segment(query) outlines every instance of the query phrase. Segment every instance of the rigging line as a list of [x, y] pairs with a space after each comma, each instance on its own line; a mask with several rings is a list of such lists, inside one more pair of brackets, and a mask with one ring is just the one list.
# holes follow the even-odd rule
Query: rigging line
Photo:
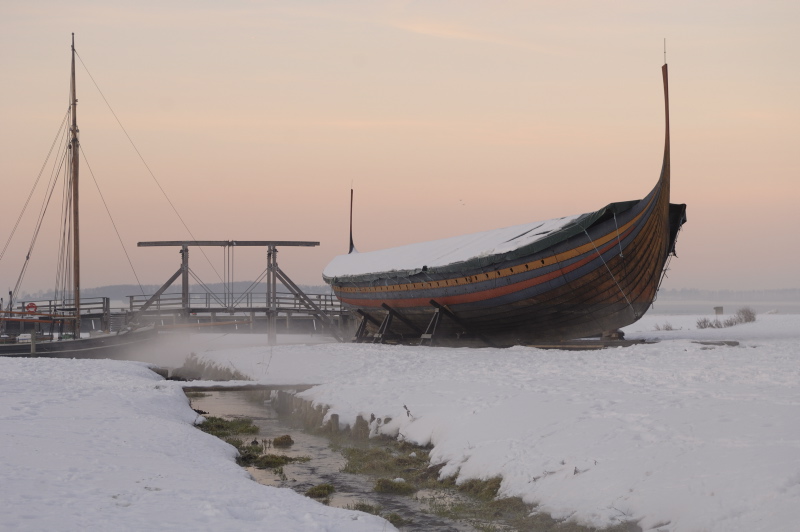
[[[658, 283], [656, 290], [656, 299], [654, 299], [654, 303], [657, 298], [659, 292], [664, 279], [667, 277], [667, 272], [673, 256], [677, 256], [674, 250], [674, 245], [673, 247], [673, 252], [668, 254], [666, 260], [665, 265]], [[681, 228], [679, 227], [676, 233], [675, 238], [673, 244], [677, 242], [678, 235], [680, 234]]]
[[267, 274], [269, 270], [265, 269], [247, 288], [241, 296], [240, 298], [235, 301], [234, 306], [238, 305], [244, 297], [254, 289]]
[[[72, 256], [74, 249], [71, 244], [72, 236], [72, 231], [71, 222], [73, 212], [72, 207], [72, 180], [65, 177], [63, 191], [63, 213], [61, 245], [63, 246], [60, 256], [61, 263], [60, 268], [62, 272], [61, 284], [60, 288], [63, 299], [66, 301], [70, 290], [73, 263]], [[68, 162], [65, 160], [65, 176], [68, 176], [70, 169]]]
[[205, 290], [205, 292], [218, 302], [221, 306], [226, 307], [225, 303], [217, 297], [217, 295], [211, 291], [208, 287], [195, 273], [190, 267], [189, 269], [189, 273], [192, 278]]
[[617, 224], [616, 214], [614, 211], [614, 217], [615, 225], [617, 233], [619, 247], [620, 249], [620, 258], [622, 259], [623, 271], [626, 277], [628, 276], [627, 267], [627, 261], [626, 263], [621, 243], [621, 239], [619, 231], [619, 228]]
[[226, 304], [229, 305], [231, 304], [232, 296], [232, 254], [233, 252], [231, 247], [226, 247], [227, 257], [227, 276], [225, 285], [226, 297]]
[[[39, 235], [44, 218], [45, 213], [53, 195], [60, 171], [59, 170], [48, 184], [49, 192], [45, 191], [45, 196], [38, 216], [37, 221], [21, 271], [12, 294], [12, 300], [16, 299], [29, 263], [30, 259], [32, 253]], [[66, 157], [66, 151], [61, 162], [63, 163]]]
[[94, 175], [82, 145], [79, 145], [80, 151], [83, 156], [84, 160], [102, 201], [125, 255], [131, 269], [139, 287], [142, 295], [145, 295], [143, 288], [131, 260], [114, 220], [97, 181]]
[[223, 283], [223, 288], [226, 307], [233, 299], [233, 287], [232, 258], [233, 250], [232, 246], [226, 245], [223, 249], [224, 275], [225, 279]]
[[227, 287], [228, 273], [228, 251], [227, 247], [223, 246], [222, 248], [223, 256], [223, 296], [225, 301], [223, 305], [227, 307], [228, 301], [228, 291]]
[[31, 240], [29, 252], [30, 254], [33, 250], [34, 245], [40, 231], [42, 223], [57, 183], [58, 179], [61, 174], [60, 166], [65, 162], [67, 155], [66, 150], [60, 163], [58, 172], [54, 171], [48, 183], [47, 189], [50, 192], [45, 191], [45, 196], [38, 215], [34, 233]]
[[624, 258], [623, 250], [621, 246], [621, 242], [620, 235], [615, 212], [613, 214], [614, 216], [615, 226], [617, 234], [619, 249], [620, 249], [620, 253], [619, 257]]
[[587, 230], [584, 227], [584, 231], [589, 239], [590, 242], [593, 246], [596, 252], [611, 276], [617, 287], [619, 289], [626, 301], [633, 311], [635, 316], [638, 318], [638, 314], [632, 306], [632, 304], [622, 288], [617, 281], [603, 257], [597, 248]]
[[675, 255], [670, 254], [667, 258], [666, 262], [657, 286], [655, 295], [653, 301], [651, 305], [657, 301], [659, 292], [664, 279], [668, 277], [667, 274], [672, 258]]
[[68, 109], [59, 127], [56, 135], [53, 141], [32, 188], [31, 189], [12, 230], [0, 254], [0, 261], [1, 261], [17, 229], [38, 184], [39, 181], [49, 160], [57, 141], [64, 133], [63, 127], [69, 115], [69, 109]]
[[229, 246], [225, 246], [225, 255], [226, 269], [225, 282], [223, 287], [225, 294], [225, 298], [226, 306], [230, 305], [231, 299], [231, 285], [232, 281], [231, 262], [232, 258], [231, 256], [232, 252], [232, 248]]
[[[193, 240], [197, 240], [182, 217], [151, 169], [121, 122], [91, 74], [77, 51], [74, 51], [84, 69], [103, 99], [110, 111], [142, 162], [163, 195], [178, 218]], [[217, 277], [221, 279], [219, 274], [206, 254], [201, 247], [200, 250], [206, 260]]]
[[[58, 258], [57, 263], [55, 285], [54, 291], [57, 299], [63, 295], [64, 299], [66, 298], [66, 291], [68, 275], [67, 270], [71, 263], [68, 259], [68, 250], [70, 249], [68, 236], [71, 199], [70, 188], [71, 180], [65, 178], [62, 193], [61, 220], [60, 224], [61, 236], [59, 240]], [[67, 169], [64, 174], [68, 173]]]

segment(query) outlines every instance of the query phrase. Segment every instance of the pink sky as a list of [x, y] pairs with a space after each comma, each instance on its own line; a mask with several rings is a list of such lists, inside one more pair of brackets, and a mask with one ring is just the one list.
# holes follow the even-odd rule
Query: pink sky
[[[671, 97], [673, 203], [688, 203], [688, 217], [665, 288], [752, 289], [796, 287], [800, 252], [800, 163], [797, 156], [800, 80], [796, 57], [800, 39], [798, 2], [382, 2], [177, 2], [33, 2], [10, 0], [0, 8], [0, 107], [4, 124], [0, 133], [0, 245], [4, 244], [67, 107], [70, 33], [75, 32], [78, 52], [197, 239], [319, 240], [318, 249], [284, 249], [279, 263], [298, 283], [321, 284], [321, 271], [333, 256], [347, 251], [349, 186], [356, 187], [355, 240], [361, 252], [595, 210], [610, 202], [641, 198], [653, 187], [660, 171], [663, 144], [662, 41], [667, 39]], [[142, 282], [161, 283], [179, 267], [176, 249], [137, 249], [136, 241], [190, 238], [115, 123], [82, 67], [77, 67], [81, 142]], [[82, 165], [83, 287], [135, 282], [88, 172]], [[53, 285], [55, 240], [42, 235], [23, 289], [32, 292]], [[15, 283], [30, 233], [26, 221], [0, 264], [1, 291]], [[240, 250], [236, 257], [236, 279], [253, 280], [267, 264], [262, 251]], [[218, 280], [195, 252], [192, 265], [206, 283]], [[222, 273], [221, 251], [206, 251]]]

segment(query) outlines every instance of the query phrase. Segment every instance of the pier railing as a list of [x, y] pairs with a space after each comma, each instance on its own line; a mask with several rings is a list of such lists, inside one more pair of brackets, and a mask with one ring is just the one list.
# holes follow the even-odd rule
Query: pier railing
[[[228, 294], [208, 293], [194, 293], [189, 295], [188, 306], [192, 312], [264, 312], [269, 309], [267, 294], [251, 293]], [[148, 312], [171, 311], [181, 310], [183, 306], [182, 295], [173, 293], [160, 295], [148, 308]], [[281, 312], [292, 311], [302, 312], [308, 309], [300, 297], [290, 293], [279, 293], [277, 295], [277, 310]], [[334, 294], [306, 294], [307, 297], [326, 313], [337, 313], [342, 311], [341, 304]], [[128, 310], [135, 313], [149, 300], [150, 296], [143, 295], [128, 296]]]

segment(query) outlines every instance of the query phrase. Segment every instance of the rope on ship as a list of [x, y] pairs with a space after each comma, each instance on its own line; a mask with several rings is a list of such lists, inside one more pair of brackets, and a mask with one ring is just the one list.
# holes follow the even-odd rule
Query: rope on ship
[[584, 228], [584, 232], [601, 260], [603, 264], [606, 268], [617, 287], [620, 291], [628, 305], [633, 312], [636, 319], [640, 318], [639, 317], [638, 313], [621, 287], [603, 257], [594, 243], [586, 228]]

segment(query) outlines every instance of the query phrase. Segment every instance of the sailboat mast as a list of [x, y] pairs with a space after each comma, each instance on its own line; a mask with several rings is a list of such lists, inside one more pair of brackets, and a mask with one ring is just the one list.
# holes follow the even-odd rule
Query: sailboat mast
[[79, 144], [76, 112], [77, 108], [75, 69], [75, 57], [74, 36], [73, 32], [72, 37], [71, 88], [71, 111], [72, 115], [71, 138], [71, 179], [72, 201], [72, 228], [73, 248], [72, 252], [73, 260], [73, 292], [75, 308], [74, 333], [75, 338], [79, 338], [81, 329], [80, 314], [80, 260], [79, 217]]

